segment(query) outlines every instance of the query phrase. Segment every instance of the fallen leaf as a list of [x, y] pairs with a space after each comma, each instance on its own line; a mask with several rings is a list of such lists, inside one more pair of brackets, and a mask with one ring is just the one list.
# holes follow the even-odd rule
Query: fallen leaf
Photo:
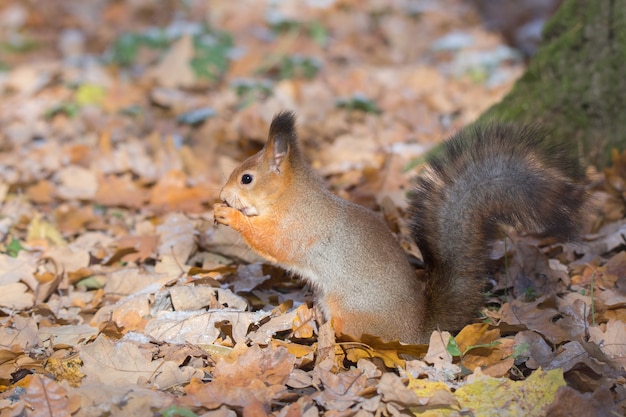
[[404, 367], [405, 363], [404, 359], [401, 359], [399, 355], [409, 355], [415, 357], [419, 357], [425, 354], [427, 350], [427, 346], [423, 345], [411, 345], [403, 344], [397, 341], [389, 342], [385, 342], [381, 339], [371, 335], [363, 334], [359, 342], [352, 343], [348, 342], [342, 344], [348, 359], [355, 362], [362, 358], [367, 358], [376, 357], [382, 359], [387, 367], [394, 368], [397, 366]]
[[113, 342], [101, 334], [93, 343], [85, 345], [80, 352], [80, 357], [83, 362], [83, 371], [88, 381], [98, 381], [108, 385], [126, 384], [135, 385], [141, 378], [151, 382], [157, 374], [163, 360], [159, 359], [153, 361], [151, 350], [142, 349], [133, 343], [126, 341]]
[[[453, 406], [459, 406], [447, 384], [441, 381], [433, 381], [425, 379], [409, 378], [409, 383], [407, 388], [411, 390], [420, 398], [428, 398], [426, 404], [420, 404], [423, 405], [427, 405], [430, 407], [438, 405]], [[421, 402], [424, 403], [423, 399]]]
[[180, 276], [190, 268], [185, 263], [195, 248], [194, 233], [194, 225], [188, 218], [181, 214], [170, 214], [165, 218], [163, 223], [157, 227], [157, 233], [160, 237], [160, 243], [158, 247], [158, 253], [160, 258], [155, 267], [155, 272], [169, 274], [172, 276]]
[[215, 310], [206, 312], [188, 311], [163, 313], [147, 322], [144, 332], [157, 340], [162, 340], [170, 343], [213, 344], [222, 332], [215, 324], [228, 321], [232, 327], [232, 335], [236, 343], [245, 341], [249, 326], [259, 321], [269, 313], [262, 311], [254, 312], [231, 311], [225, 310]]
[[503, 305], [500, 312], [502, 321], [512, 325], [523, 324], [529, 329], [533, 330], [541, 334], [553, 343], [559, 343], [569, 340], [573, 337], [582, 336], [581, 332], [584, 331], [585, 323], [580, 317], [574, 317], [570, 315], [565, 315], [556, 309], [555, 298], [550, 298], [542, 297], [531, 303], [526, 303], [517, 300]]
[[12, 351], [12, 347], [15, 346], [21, 349], [31, 349], [37, 346], [41, 346], [41, 340], [39, 335], [36, 321], [32, 318], [26, 318], [16, 314], [9, 323], [9, 326], [0, 326], [0, 346], [4, 349]]
[[56, 175], [56, 179], [59, 183], [57, 190], [57, 195], [61, 198], [71, 200], [77, 199], [84, 200], [91, 200], [95, 197], [98, 187], [97, 176], [91, 171], [82, 167], [74, 165], [70, 165], [61, 169]]
[[392, 402], [407, 407], [412, 407], [426, 405], [430, 403], [430, 397], [419, 397], [415, 390], [411, 389], [404, 384], [399, 376], [391, 373], [384, 373], [381, 377], [380, 382], [378, 387], [378, 391], [382, 396], [383, 401], [388, 402]]
[[51, 346], [73, 346], [78, 345], [80, 341], [85, 341], [98, 334], [98, 329], [89, 325], [83, 324], [81, 325], [71, 325], [49, 326], [40, 326], [38, 332], [43, 341], [50, 342]]
[[296, 310], [296, 316], [292, 323], [292, 328], [294, 332], [294, 337], [299, 338], [308, 338], [312, 337], [316, 329], [315, 330], [313, 326], [315, 325], [314, 314], [313, 310], [309, 309], [306, 304], [301, 304]]
[[154, 387], [161, 389], [171, 389], [172, 387], [181, 386], [191, 381], [192, 378], [201, 378], [204, 376], [204, 372], [200, 369], [196, 369], [190, 366], [183, 366], [181, 367], [176, 363], [172, 361], [165, 361], [159, 368], [154, 380]]
[[447, 332], [434, 331], [431, 335], [426, 356], [422, 359], [428, 363], [433, 364], [436, 369], [453, 369], [455, 374], [461, 370], [459, 368], [452, 364], [452, 356], [448, 351], [447, 347], [451, 334]]
[[33, 375], [27, 388], [24, 398], [29, 405], [30, 411], [29, 415], [35, 417], [48, 417], [53, 416], [58, 417], [70, 417], [73, 411], [69, 409], [68, 391], [61, 385], [49, 378], [44, 377], [40, 375]]
[[119, 259], [123, 262], [142, 262], [149, 258], [153, 258], [156, 253], [158, 245], [159, 237], [155, 235], [146, 235], [134, 236], [128, 235], [122, 237], [116, 241], [117, 250], [123, 250], [127, 248], [131, 248], [135, 251], [124, 255]]
[[0, 285], [17, 283], [21, 281], [28, 285], [32, 290], [36, 289], [38, 285], [38, 282], [34, 275], [37, 267], [37, 257], [34, 256], [23, 251], [20, 251], [17, 257], [12, 257], [4, 253], [0, 253]]
[[142, 188], [131, 179], [130, 175], [124, 175], [120, 176], [114, 175], [100, 175], [98, 178], [98, 185], [97, 190], [94, 196], [94, 202], [106, 206], [112, 206], [134, 208], [140, 208], [149, 200], [149, 193], [146, 189]]
[[110, 413], [111, 416], [142, 416], [146, 415], [147, 410], [156, 409], [163, 410], [174, 402], [174, 396], [166, 391], [156, 391], [152, 388], [145, 388], [132, 384], [108, 384], [95, 381], [84, 381], [81, 386], [73, 390], [73, 394], [80, 398], [80, 411], [81, 415], [90, 415], [97, 416]]
[[47, 180], [40, 180], [34, 185], [29, 186], [26, 190], [26, 193], [31, 200], [37, 203], [45, 204], [50, 203], [54, 200], [53, 195], [54, 195], [55, 187], [53, 183]]
[[108, 275], [104, 289], [109, 294], [115, 294], [120, 296], [125, 295], [136, 295], [148, 287], [156, 289], [158, 285], [166, 281], [167, 278], [162, 275], [148, 272], [142, 268], [134, 267], [127, 267], [112, 272]]
[[58, 358], [50, 358], [46, 361], [45, 370], [55, 377], [56, 381], [67, 381], [73, 387], [79, 387], [84, 375], [81, 371], [82, 363], [78, 355], [72, 355], [71, 357], [62, 359]]
[[612, 395], [609, 389], [604, 385], [593, 392], [589, 392], [581, 393], [569, 387], [559, 387], [554, 402], [547, 407], [545, 411], [545, 416], [556, 417], [585, 416], [606, 416], [619, 415], [617, 408], [613, 403]]
[[31, 221], [28, 226], [27, 236], [27, 240], [32, 246], [33, 242], [47, 244], [45, 243], [50, 242], [54, 245], [66, 245], [67, 243], [63, 238], [59, 231], [50, 223], [42, 219], [41, 215], [37, 214]]
[[271, 278], [270, 275], [265, 275], [263, 272], [263, 265], [260, 263], [255, 263], [251, 264], [238, 266], [237, 271], [237, 277], [233, 282], [233, 288], [236, 293], [250, 291], [269, 279]]
[[164, 87], [179, 87], [188, 88], [193, 86], [197, 82], [197, 78], [191, 66], [191, 61], [194, 55], [193, 39], [191, 35], [185, 34], [173, 44], [168, 52], [157, 66], [148, 74], [155, 79], [158, 84]]
[[353, 369], [339, 373], [332, 372], [335, 365], [333, 359], [327, 359], [317, 365], [313, 370], [314, 380], [318, 381], [323, 385], [324, 389], [314, 395], [315, 402], [328, 409], [339, 411], [345, 411], [357, 403], [363, 401], [363, 397], [359, 395], [366, 387], [367, 377], [361, 370]]
[[614, 319], [607, 322], [604, 331], [598, 326], [588, 328], [590, 337], [589, 341], [594, 342], [599, 346], [603, 353], [617, 365], [621, 367], [623, 371], [626, 371], [626, 327], [623, 322]]
[[285, 385], [292, 370], [295, 362], [295, 357], [282, 347], [261, 349], [257, 345], [249, 348], [245, 347], [239, 349], [239, 355], [230, 360], [222, 359], [218, 361], [214, 369], [214, 380], [210, 383], [201, 385], [192, 383], [184, 389], [191, 401], [196, 404], [202, 404], [209, 408], [216, 408], [220, 405], [224, 404], [232, 406], [244, 407], [256, 404], [270, 404], [273, 399], [286, 389]]
[[495, 377], [505, 376], [514, 363], [513, 352], [514, 341], [511, 339], [500, 339], [500, 332], [497, 328], [489, 330], [488, 324], [472, 324], [463, 328], [455, 338], [456, 341], [462, 353], [461, 358], [462, 365], [471, 371], [479, 367], [481, 368], [483, 373]]
[[62, 273], [60, 272], [72, 273], [88, 266], [90, 261], [90, 255], [88, 251], [80, 248], [65, 246], [55, 246], [46, 250], [45, 255], [51, 259], [53, 259], [58, 270], [55, 272]]
[[545, 416], [547, 407], [555, 400], [558, 389], [565, 386], [562, 371], [557, 369], [547, 372], [540, 369], [531, 374], [525, 381], [512, 381], [508, 379], [493, 378], [484, 376], [477, 372], [475, 380], [459, 388], [455, 393], [460, 409], [469, 411], [474, 415], [516, 415], [529, 417], [538, 416]]
[[7, 308], [13, 310], [21, 310], [32, 307], [34, 302], [34, 296], [33, 294], [26, 285], [20, 282], [16, 282], [8, 284], [0, 285], [0, 307]]

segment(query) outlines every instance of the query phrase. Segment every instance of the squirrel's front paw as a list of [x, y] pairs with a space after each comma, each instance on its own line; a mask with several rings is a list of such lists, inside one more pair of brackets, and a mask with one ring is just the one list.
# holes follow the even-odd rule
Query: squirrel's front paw
[[222, 224], [227, 226], [231, 226], [234, 222], [235, 216], [242, 214], [237, 210], [223, 203], [217, 203], [213, 205], [214, 213], [214, 224]]

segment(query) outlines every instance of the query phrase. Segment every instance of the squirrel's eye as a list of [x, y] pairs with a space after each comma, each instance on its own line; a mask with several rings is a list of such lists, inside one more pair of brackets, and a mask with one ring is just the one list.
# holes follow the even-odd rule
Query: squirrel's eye
[[248, 174], [243, 174], [241, 178], [241, 183], [244, 184], [249, 184], [251, 183], [253, 179], [252, 175]]

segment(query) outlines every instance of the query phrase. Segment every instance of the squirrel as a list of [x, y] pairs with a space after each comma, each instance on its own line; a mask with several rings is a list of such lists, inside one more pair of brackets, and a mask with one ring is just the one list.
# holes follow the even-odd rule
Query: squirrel
[[297, 143], [295, 116], [292, 112], [280, 112], [271, 121], [268, 140], [262, 149], [239, 165], [230, 175], [220, 194], [220, 202], [214, 205], [215, 223], [229, 226], [238, 231], [248, 245], [262, 257], [309, 282], [315, 291], [316, 300], [326, 320], [332, 319], [335, 331], [355, 337], [370, 334], [388, 341], [397, 340], [407, 343], [426, 343], [434, 329], [458, 331], [476, 316], [484, 303], [482, 291], [486, 282], [489, 244], [496, 237], [501, 224], [523, 231], [569, 239], [575, 237], [582, 215], [586, 193], [577, 159], [569, 156], [562, 145], [549, 145], [538, 128], [502, 123], [464, 129], [446, 141], [439, 153], [429, 157], [409, 197], [410, 230], [423, 258], [426, 279], [420, 280], [408, 257], [386, 224], [371, 210], [342, 199], [330, 192], [306, 161]]

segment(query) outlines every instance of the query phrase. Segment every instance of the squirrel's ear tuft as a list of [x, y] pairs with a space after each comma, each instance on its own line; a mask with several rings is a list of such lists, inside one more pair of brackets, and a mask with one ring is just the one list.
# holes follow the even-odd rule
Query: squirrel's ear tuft
[[284, 111], [275, 115], [270, 126], [268, 141], [266, 147], [266, 152], [269, 152], [270, 164], [271, 169], [280, 173], [282, 165], [288, 157], [290, 153], [297, 152], [295, 121], [295, 113], [288, 111]]
[[290, 111], [283, 111], [275, 115], [271, 123], [269, 133], [269, 137], [272, 138], [276, 136], [286, 136], [295, 138], [296, 134], [295, 129], [295, 121], [296, 117], [294, 113]]

